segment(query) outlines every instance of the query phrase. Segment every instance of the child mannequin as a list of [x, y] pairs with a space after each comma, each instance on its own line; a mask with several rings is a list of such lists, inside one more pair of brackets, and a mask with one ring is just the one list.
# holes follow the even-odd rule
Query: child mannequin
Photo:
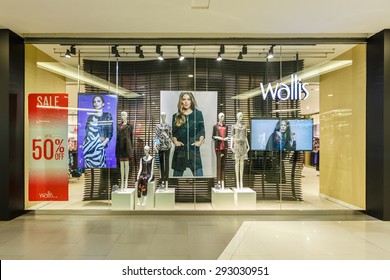
[[150, 150], [149, 146], [145, 146], [144, 150], [145, 156], [140, 159], [139, 172], [138, 170], [137, 181], [138, 181], [137, 188], [137, 205], [140, 205], [145, 206], [147, 201], [147, 191], [148, 183], [152, 181], [154, 179], [153, 175], [154, 163], [154, 159], [150, 154]]

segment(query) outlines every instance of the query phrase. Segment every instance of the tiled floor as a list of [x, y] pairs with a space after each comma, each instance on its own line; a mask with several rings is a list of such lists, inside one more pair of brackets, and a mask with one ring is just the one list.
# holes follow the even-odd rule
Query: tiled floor
[[244, 222], [242, 226], [219, 258], [220, 260], [235, 259], [235, 260], [242, 259], [246, 260], [253, 259], [282, 260], [288, 259], [307, 260], [390, 260], [390, 222], [385, 222], [368, 219], [364, 221], [353, 220], [349, 221], [253, 221]]
[[352, 211], [348, 213], [316, 215], [190, 215], [87, 215], [27, 214], [8, 222], [0, 222], [0, 259], [70, 259], [74, 260], [85, 259], [96, 260], [169, 259], [205, 259], [209, 260], [224, 259], [390, 259], [390, 222], [383, 222]]
[[139, 260], [143, 259], [162, 260], [181, 259], [188, 260], [267, 259], [272, 260], [289, 259], [390, 259], [390, 222], [382, 222], [323, 198], [319, 194], [318, 173], [315, 169], [305, 168], [302, 183], [304, 201], [283, 202], [275, 201], [258, 201], [256, 212], [230, 212], [220, 215], [212, 210], [210, 203], [191, 205], [177, 204], [175, 210], [164, 216], [158, 211], [143, 213], [132, 211], [111, 211], [109, 201], [81, 202], [83, 188], [79, 181], [70, 183], [70, 200], [66, 202], [43, 203], [37, 206], [35, 211], [8, 222], [0, 222], [0, 259], [38, 259]]

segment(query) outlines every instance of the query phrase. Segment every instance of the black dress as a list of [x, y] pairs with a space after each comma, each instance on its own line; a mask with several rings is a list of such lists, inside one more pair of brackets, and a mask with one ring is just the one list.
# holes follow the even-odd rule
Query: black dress
[[175, 122], [176, 114], [173, 115], [172, 122], [172, 134], [176, 139], [184, 144], [184, 146], [176, 147], [174, 153], [172, 161], [172, 169], [177, 170], [184, 171], [188, 166], [193, 172], [198, 169], [202, 169], [202, 163], [200, 151], [200, 148], [196, 146], [191, 146], [191, 144], [199, 140], [201, 136], [205, 137], [205, 131], [203, 115], [201, 111], [196, 109], [190, 114], [185, 116], [187, 121], [181, 126], [177, 126]]
[[127, 125], [119, 125], [118, 127], [116, 151], [116, 157], [119, 159], [128, 159], [132, 158], [133, 152], [133, 127], [129, 124], [125, 124]]

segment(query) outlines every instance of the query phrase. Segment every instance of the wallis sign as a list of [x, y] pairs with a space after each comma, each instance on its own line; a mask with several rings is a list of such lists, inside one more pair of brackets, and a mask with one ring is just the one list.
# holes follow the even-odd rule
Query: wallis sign
[[297, 75], [291, 75], [291, 83], [288, 85], [284, 83], [277, 83], [274, 88], [270, 82], [265, 90], [263, 83], [260, 83], [261, 92], [264, 101], [270, 94], [273, 100], [277, 99], [285, 101], [286, 100], [306, 100], [309, 95], [309, 91], [305, 88], [309, 83], [302, 83], [298, 80]]

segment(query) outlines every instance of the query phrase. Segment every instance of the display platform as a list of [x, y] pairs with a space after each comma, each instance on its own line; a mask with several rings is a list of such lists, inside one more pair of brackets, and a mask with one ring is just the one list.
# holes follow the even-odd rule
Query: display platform
[[111, 207], [112, 209], [125, 210], [134, 210], [134, 203], [135, 189], [133, 188], [128, 188], [124, 190], [126, 191], [116, 191], [112, 192], [111, 197]]
[[[137, 196], [137, 191], [135, 191], [134, 200], [135, 209], [138, 210], [150, 210], [154, 209], [154, 204], [155, 188], [156, 184], [155, 181], [153, 181], [148, 184], [147, 197], [145, 205], [143, 205], [144, 200], [145, 198], [141, 196], [141, 197], [139, 200]], [[140, 204], [138, 203], [139, 201], [140, 203]]]
[[235, 208], [241, 210], [255, 210], [256, 208], [256, 192], [253, 190], [249, 188], [241, 188], [243, 189], [232, 188], [233, 192], [234, 192]]
[[234, 192], [229, 188], [222, 189], [212, 188], [212, 198], [211, 196], [212, 202], [212, 206], [214, 210], [230, 210], [235, 208], [235, 199]]
[[173, 210], [175, 205], [175, 188], [170, 188], [166, 189], [158, 189], [155, 193], [155, 209], [158, 210]]

